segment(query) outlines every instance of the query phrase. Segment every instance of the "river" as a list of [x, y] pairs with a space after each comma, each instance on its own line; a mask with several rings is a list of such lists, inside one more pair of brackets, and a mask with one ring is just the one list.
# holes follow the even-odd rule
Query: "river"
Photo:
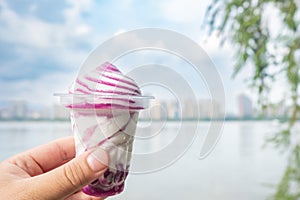
[[[209, 126], [209, 122], [200, 122], [198, 135], [181, 157], [174, 162], [154, 172], [146, 173], [130, 173], [127, 179], [125, 189], [123, 193], [109, 199], [119, 200], [123, 199], [138, 200], [168, 199], [177, 200], [187, 199], [190, 200], [197, 200], [201, 199], [208, 200], [254, 200], [266, 199], [274, 190], [270, 185], [275, 184], [281, 179], [286, 162], [286, 156], [279, 153], [270, 147], [262, 148], [266, 137], [270, 136], [275, 129], [274, 123], [270, 121], [231, 121], [225, 123], [221, 137], [212, 153], [204, 159], [200, 160], [199, 155], [201, 144], [203, 137], [200, 135], [206, 131]], [[70, 122], [0, 122], [0, 161], [22, 151], [35, 146], [64, 136], [71, 135]], [[141, 137], [137, 138], [134, 152], [137, 154], [149, 154], [160, 149], [166, 148], [173, 140], [176, 135], [178, 127], [183, 128], [186, 134], [193, 134], [193, 128], [196, 122], [167, 122], [163, 126], [157, 122], [153, 122], [152, 126], [157, 128], [157, 135], [148, 140]], [[149, 126], [148, 122], [139, 122], [139, 129]], [[132, 162], [133, 167], [139, 163]]]

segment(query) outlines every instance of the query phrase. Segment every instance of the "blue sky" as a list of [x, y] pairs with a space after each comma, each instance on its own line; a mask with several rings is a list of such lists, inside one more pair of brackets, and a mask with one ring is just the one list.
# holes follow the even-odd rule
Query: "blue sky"
[[236, 113], [236, 95], [244, 91], [246, 87], [242, 80], [244, 75], [235, 80], [231, 80], [233, 54], [229, 45], [220, 48], [218, 39], [214, 34], [209, 38], [202, 26], [205, 10], [209, 1], [191, 0], [184, 1], [178, 0], [144, 1], [125, 0], [121, 1], [87, 0], [42, 0], [38, 1], [28, 0], [19, 1], [15, 0], [0, 0], [0, 90], [1, 94], [0, 101], [21, 99], [34, 103], [42, 102], [48, 106], [58, 101], [52, 94], [56, 92], [65, 92], [75, 77], [80, 65], [88, 55], [95, 47], [116, 34], [125, 31], [148, 27], [154, 27], [174, 30], [189, 37], [203, 47], [216, 66], [223, 80], [227, 102], [227, 111]]

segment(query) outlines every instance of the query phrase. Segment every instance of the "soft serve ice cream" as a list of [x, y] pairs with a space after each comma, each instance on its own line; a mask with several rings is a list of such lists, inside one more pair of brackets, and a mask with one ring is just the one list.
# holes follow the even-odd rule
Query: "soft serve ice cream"
[[145, 108], [145, 100], [142, 96], [139, 88], [134, 80], [124, 75], [112, 64], [107, 62], [91, 71], [80, 74], [71, 88], [68, 95], [61, 97], [62, 104], [71, 110], [71, 115], [72, 129], [74, 134], [76, 147], [76, 154], [78, 155], [87, 150], [96, 147], [100, 147], [109, 152], [110, 158], [110, 166], [104, 174], [96, 180], [82, 189], [87, 194], [95, 196], [109, 196], [117, 194], [123, 191], [124, 187], [124, 182], [127, 176], [130, 162], [133, 142], [138, 116], [138, 111]]

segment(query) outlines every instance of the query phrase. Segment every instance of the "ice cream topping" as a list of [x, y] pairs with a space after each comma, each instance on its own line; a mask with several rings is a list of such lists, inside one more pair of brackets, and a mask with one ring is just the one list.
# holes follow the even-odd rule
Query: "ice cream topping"
[[76, 83], [77, 83], [73, 91], [69, 91], [72, 93], [90, 94], [113, 95], [140, 95], [141, 93], [139, 89], [134, 80], [124, 75], [113, 65], [107, 62], [98, 67], [92, 71], [77, 78]]
[[[140, 90], [135, 81], [128, 77], [124, 75], [113, 65], [107, 62], [92, 71], [77, 77], [76, 81], [70, 89], [69, 93], [74, 94], [80, 94], [95, 95], [88, 98], [84, 98], [85, 102], [80, 102], [79, 98], [75, 99], [73, 103], [69, 105], [69, 108], [94, 108], [98, 109], [103, 108], [112, 108], [116, 109], [120, 108], [137, 109], [142, 109], [142, 107], [137, 106], [133, 100], [128, 97], [133, 96], [140, 96], [141, 94]], [[97, 95], [102, 96], [98, 99]], [[109, 104], [107, 100], [111, 100]], [[113, 95], [113, 97], [110, 96]]]

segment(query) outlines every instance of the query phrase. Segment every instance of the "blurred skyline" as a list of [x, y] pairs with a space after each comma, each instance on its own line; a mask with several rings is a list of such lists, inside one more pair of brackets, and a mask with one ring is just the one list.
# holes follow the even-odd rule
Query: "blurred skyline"
[[[202, 119], [206, 120], [211, 119], [222, 119], [224, 111], [217, 102], [214, 102], [209, 99], [203, 99], [195, 101], [186, 99], [182, 102], [175, 100], [169, 100], [155, 99], [149, 102], [149, 109], [142, 110], [140, 111], [139, 118], [143, 120], [188, 120]], [[0, 121], [3, 120], [69, 120], [70, 117], [69, 113], [70, 113], [69, 109], [63, 107], [63, 106], [56, 104], [48, 107], [46, 106], [35, 107], [25, 101], [7, 101], [0, 109]], [[250, 118], [254, 115], [245, 115], [242, 113], [244, 109], [253, 110], [252, 105], [245, 105], [239, 107], [239, 112], [243, 115], [235, 116], [230, 116], [228, 117]]]
[[[171, 99], [154, 99], [149, 102], [149, 109], [141, 110], [139, 115], [139, 119], [144, 120], [153, 120], [158, 121], [173, 120], [177, 121], [186, 120], [219, 120], [224, 118], [224, 111], [220, 104], [216, 101], [212, 101], [211, 99], [200, 99], [194, 100], [186, 99], [182, 101]], [[10, 101], [4, 102], [0, 108], [0, 121], [29, 120], [70, 120], [70, 110], [58, 104], [54, 104], [50, 106], [37, 106], [25, 101], [20, 100], [18, 101]], [[255, 108], [250, 98], [246, 94], [241, 94], [236, 96], [237, 102], [237, 113], [226, 113], [225, 120], [250, 120], [273, 119], [284, 119], [290, 114], [291, 110], [290, 108], [284, 105], [277, 107], [267, 107], [263, 113], [256, 109]]]
[[[247, 87], [244, 79], [249, 72], [244, 71], [239, 77], [233, 80], [231, 78], [233, 67], [233, 54], [230, 47], [227, 43], [221, 48], [215, 33], [209, 38], [203, 26], [205, 11], [209, 2], [208, 0], [202, 1], [191, 0], [185, 1], [176, 0], [149, 1], [144, 2], [131, 0], [117, 1], [102, 1], [82, 0], [76, 1], [66, 0], [62, 1], [54, 0], [50, 1], [44, 0], [38, 1], [28, 0], [20, 2], [15, 0], [0, 0], [0, 86], [0, 103], [15, 100], [21, 100], [37, 105], [44, 105], [51, 106], [59, 100], [52, 96], [54, 92], [66, 92], [76, 76], [81, 64], [91, 51], [98, 45], [115, 35], [122, 32], [147, 27], [154, 27], [174, 30], [189, 37], [196, 42], [204, 49], [215, 65], [223, 81], [226, 97], [226, 112], [237, 114], [238, 110], [236, 96], [242, 92], [248, 94], [255, 103], [256, 98]], [[166, 65], [176, 68], [177, 62], [163, 58]], [[199, 82], [187, 74], [186, 78], [192, 81], [195, 88]], [[207, 98], [209, 91], [204, 91], [198, 95]], [[156, 62], [161, 58], [149, 56]], [[145, 62], [139, 57], [139, 63]]]

